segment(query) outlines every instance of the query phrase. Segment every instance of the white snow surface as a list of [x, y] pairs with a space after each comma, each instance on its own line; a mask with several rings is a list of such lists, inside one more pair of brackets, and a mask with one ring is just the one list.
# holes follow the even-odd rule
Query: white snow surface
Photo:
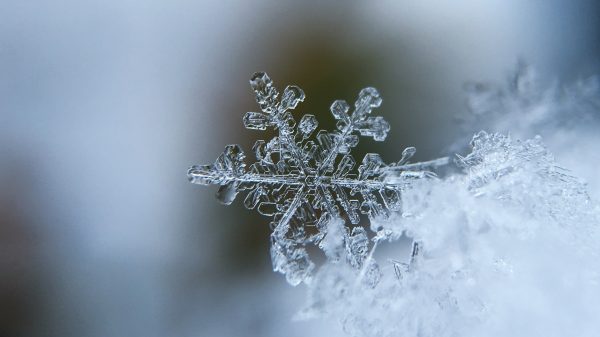
[[[361, 276], [343, 264], [328, 263], [323, 265], [309, 287], [309, 304], [299, 317], [317, 317], [338, 320], [349, 335], [362, 336], [597, 336], [600, 326], [597, 316], [600, 297], [600, 239], [599, 235], [600, 215], [598, 204], [590, 200], [581, 181], [556, 165], [553, 157], [543, 144], [541, 136], [524, 142], [499, 134], [481, 132], [473, 137], [471, 154], [456, 159], [464, 169], [462, 173], [434, 181], [424, 180], [403, 193], [403, 213], [381, 223], [389, 240], [393, 241], [406, 235], [419, 242], [420, 251], [410, 266], [398, 274], [389, 262], [381, 261], [380, 281], [374, 285], [357, 281]], [[396, 257], [391, 249], [388, 258], [402, 260], [402, 254]]]

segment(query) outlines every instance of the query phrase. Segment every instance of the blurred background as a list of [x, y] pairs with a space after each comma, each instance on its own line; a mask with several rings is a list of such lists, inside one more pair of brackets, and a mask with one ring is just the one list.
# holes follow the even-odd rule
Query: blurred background
[[279, 88], [297, 83], [308, 96], [295, 113], [314, 113], [324, 129], [334, 126], [328, 108], [333, 99], [354, 100], [361, 87], [376, 86], [385, 100], [378, 112], [390, 122], [392, 130], [385, 143], [362, 141], [357, 153], [378, 151], [386, 162], [397, 160], [404, 146], [417, 146], [417, 161], [449, 154], [451, 143], [466, 136], [454, 117], [465, 111], [463, 85], [467, 81], [504, 81], [521, 58], [534, 65], [540, 73], [568, 80], [600, 72], [600, 11], [595, 1], [323, 1], [141, 1], [137, 0], [69, 1], [20, 1], [0, 0], [0, 336], [333, 336], [338, 326], [322, 321], [297, 322], [291, 319], [303, 303], [304, 289], [287, 286], [283, 276], [272, 273], [268, 248], [268, 220], [244, 209], [239, 201], [226, 208], [213, 198], [216, 189], [190, 185], [185, 174], [190, 164], [211, 164], [227, 144], [238, 143], [248, 151], [262, 133], [243, 129], [242, 114], [258, 109], [247, 81], [254, 71], [267, 71]]

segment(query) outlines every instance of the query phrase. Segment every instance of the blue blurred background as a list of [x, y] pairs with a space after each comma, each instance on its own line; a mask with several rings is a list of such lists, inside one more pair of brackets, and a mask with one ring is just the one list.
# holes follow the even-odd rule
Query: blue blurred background
[[228, 143], [240, 143], [247, 151], [262, 134], [243, 129], [242, 114], [258, 109], [247, 81], [254, 71], [267, 71], [279, 87], [295, 83], [304, 89], [308, 99], [296, 110], [315, 114], [323, 127], [333, 126], [327, 107], [335, 99], [353, 100], [361, 87], [375, 86], [385, 99], [379, 111], [393, 127], [385, 144], [361, 143], [361, 152], [378, 151], [386, 161], [397, 160], [404, 146], [417, 146], [417, 160], [448, 154], [455, 139], [465, 137], [454, 118], [464, 110], [463, 83], [472, 80], [503, 80], [521, 58], [536, 66], [541, 73], [568, 79], [600, 72], [600, 11], [594, 1], [345, 1], [341, 2], [231, 1], [22, 1], [0, 0], [0, 336], [332, 336], [335, 330], [326, 322], [297, 322], [290, 320], [303, 301], [303, 289], [289, 287], [282, 276], [271, 272], [268, 250], [268, 220], [243, 209], [239, 202], [226, 208], [213, 199], [214, 190], [189, 184], [184, 173], [194, 163], [211, 163]]

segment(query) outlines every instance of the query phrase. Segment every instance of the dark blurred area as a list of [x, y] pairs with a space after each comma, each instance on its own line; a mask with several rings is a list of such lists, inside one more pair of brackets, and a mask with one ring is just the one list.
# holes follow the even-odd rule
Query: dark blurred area
[[353, 102], [362, 87], [375, 86], [384, 98], [379, 111], [391, 124], [391, 133], [384, 144], [362, 139], [355, 156], [378, 151], [386, 162], [397, 160], [406, 146], [417, 147], [416, 161], [449, 154], [449, 146], [462, 134], [454, 118], [465, 109], [462, 86], [467, 80], [503, 80], [521, 57], [544, 73], [566, 79], [598, 73], [600, 66], [600, 11], [594, 0], [530, 2], [511, 1], [327, 2], [244, 1], [240, 2], [134, 1], [3, 1], [0, 5], [0, 247], [0, 336], [279, 336], [330, 335], [326, 322], [292, 322], [293, 313], [302, 306], [302, 289], [289, 287], [282, 276], [272, 273], [268, 248], [268, 220], [244, 209], [239, 201], [226, 208], [213, 199], [214, 190], [188, 184], [185, 173], [190, 164], [210, 164], [227, 144], [238, 143], [248, 152], [256, 139], [267, 139], [272, 134], [246, 130], [242, 124], [243, 113], [259, 109], [247, 82], [254, 71], [267, 71], [281, 90], [288, 84], [298, 84], [308, 96], [294, 114], [314, 113], [323, 129], [335, 126], [328, 107], [336, 98]]

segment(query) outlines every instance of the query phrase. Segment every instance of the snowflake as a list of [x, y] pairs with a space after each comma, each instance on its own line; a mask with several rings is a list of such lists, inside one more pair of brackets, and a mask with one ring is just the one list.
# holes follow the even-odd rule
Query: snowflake
[[371, 87], [361, 90], [351, 113], [349, 104], [342, 100], [335, 100], [329, 109], [337, 121], [337, 130], [330, 132], [321, 129], [313, 136], [319, 125], [314, 115], [305, 114], [297, 124], [291, 112], [306, 96], [298, 86], [287, 86], [278, 100], [279, 93], [266, 73], [254, 73], [250, 82], [262, 112], [247, 112], [243, 118], [245, 128], [259, 130], [274, 128], [279, 133], [269, 141], [259, 140], [252, 146], [257, 160], [246, 170], [245, 155], [239, 145], [228, 145], [213, 165], [194, 165], [187, 171], [191, 183], [206, 185], [221, 185], [216, 197], [224, 204], [231, 204], [239, 192], [247, 193], [243, 203], [247, 209], [256, 209], [260, 214], [272, 217], [271, 254], [274, 270], [285, 274], [288, 282], [294, 285], [310, 279], [314, 266], [306, 250], [307, 244], [317, 244], [333, 260], [339, 259], [343, 252], [331, 247], [332, 238], [326, 239], [327, 230], [344, 219], [354, 226], [351, 231], [343, 225], [336, 248], [342, 245], [348, 263], [356, 269], [362, 269], [361, 274], [378, 268], [367, 263], [369, 239], [364, 228], [359, 226], [360, 214], [366, 214], [371, 222], [371, 228], [377, 231], [374, 220], [387, 217], [401, 208], [401, 193], [413, 180], [434, 176], [427, 169], [447, 164], [448, 158], [441, 158], [427, 162], [408, 164], [415, 151], [414, 147], [406, 147], [399, 162], [386, 165], [377, 153], [367, 153], [355, 173], [356, 159], [349, 153], [359, 142], [358, 135], [371, 137], [376, 141], [384, 141], [391, 126], [383, 118], [370, 116], [373, 109], [379, 107], [382, 100], [377, 90]]

